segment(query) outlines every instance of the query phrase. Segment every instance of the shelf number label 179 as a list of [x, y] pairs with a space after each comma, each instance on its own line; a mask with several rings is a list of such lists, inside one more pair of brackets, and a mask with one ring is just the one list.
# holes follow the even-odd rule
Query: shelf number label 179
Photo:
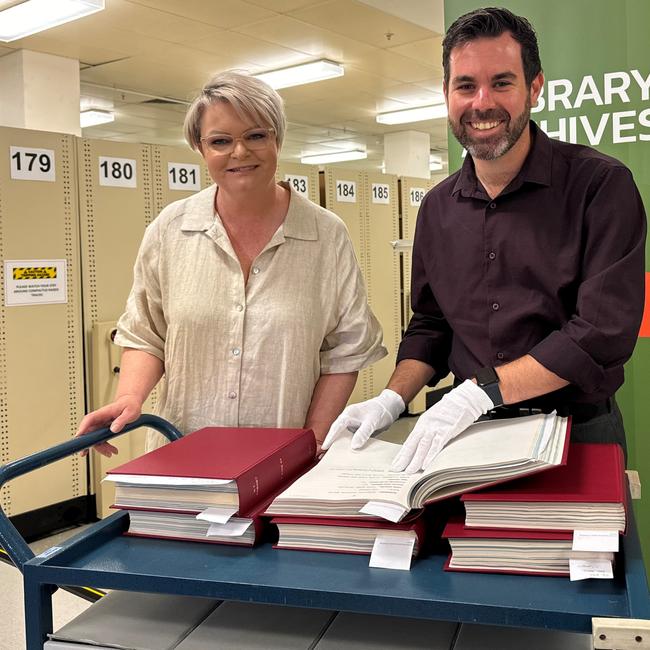
[[357, 193], [356, 181], [352, 181], [336, 180], [336, 198], [338, 202], [343, 202], [356, 203], [357, 201], [356, 197]]
[[132, 159], [108, 157], [99, 156], [99, 184], [103, 186], [124, 187], [133, 188], [137, 188], [136, 169], [136, 160]]
[[55, 182], [55, 156], [53, 150], [10, 146], [10, 175], [13, 180], [27, 180]]
[[284, 174], [284, 181], [289, 183], [293, 191], [304, 196], [308, 196], [309, 192], [309, 180], [308, 176], [288, 174]]
[[412, 187], [410, 190], [410, 205], [414, 207], [418, 207], [421, 203], [424, 197], [426, 192], [425, 188]]
[[191, 164], [172, 162], [168, 162], [168, 186], [170, 190], [184, 190], [197, 191], [201, 189], [200, 184], [200, 166], [197, 164]]
[[371, 194], [372, 199], [372, 203], [379, 204], [389, 204], [390, 200], [390, 190], [388, 184], [372, 183]]

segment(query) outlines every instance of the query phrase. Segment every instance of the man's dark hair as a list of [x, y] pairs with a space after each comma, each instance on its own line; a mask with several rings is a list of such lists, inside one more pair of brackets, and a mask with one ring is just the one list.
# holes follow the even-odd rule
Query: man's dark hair
[[534, 78], [542, 71], [536, 34], [532, 26], [527, 19], [516, 15], [506, 9], [490, 7], [475, 10], [460, 17], [449, 27], [443, 41], [443, 66], [445, 83], [449, 84], [450, 70], [450, 54], [453, 48], [473, 40], [484, 37], [491, 38], [497, 37], [505, 33], [510, 33], [514, 40], [520, 44], [521, 48], [522, 60], [526, 84], [529, 88]]

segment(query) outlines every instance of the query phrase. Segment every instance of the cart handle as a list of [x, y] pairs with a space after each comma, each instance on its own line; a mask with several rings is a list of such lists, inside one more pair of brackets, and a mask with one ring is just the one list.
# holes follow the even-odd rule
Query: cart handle
[[[0, 467], [0, 487], [10, 480], [99, 443], [110, 439], [137, 428], [144, 426], [153, 428], [172, 441], [182, 438], [182, 433], [175, 428], [171, 423], [157, 416], [149, 414], [143, 414], [136, 420], [128, 424], [119, 432], [113, 432], [107, 427], [93, 431], [60, 444], [6, 464]], [[24, 564], [34, 557], [34, 554], [0, 506], [0, 545], [4, 548], [15, 565], [22, 573]]]

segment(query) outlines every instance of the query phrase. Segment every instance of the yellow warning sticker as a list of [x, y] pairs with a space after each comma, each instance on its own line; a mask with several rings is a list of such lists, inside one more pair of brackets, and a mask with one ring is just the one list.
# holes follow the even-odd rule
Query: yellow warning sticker
[[13, 267], [13, 280], [28, 280], [49, 279], [53, 279], [57, 277], [57, 267], [53, 266], [45, 266], [41, 267]]

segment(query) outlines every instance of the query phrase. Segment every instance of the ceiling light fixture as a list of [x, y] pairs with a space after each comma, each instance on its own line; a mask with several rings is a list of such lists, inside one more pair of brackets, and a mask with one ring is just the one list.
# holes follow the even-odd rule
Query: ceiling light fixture
[[441, 157], [434, 155], [430, 155], [429, 162], [429, 167], [430, 171], [438, 171], [443, 169], [444, 165]]
[[356, 160], [367, 159], [367, 152], [360, 150], [353, 150], [349, 151], [340, 151], [329, 153], [325, 153], [301, 156], [301, 163], [306, 164], [323, 164]]
[[341, 65], [332, 61], [322, 59], [313, 62], [270, 71], [254, 75], [267, 83], [275, 89], [279, 89], [294, 86], [305, 84], [337, 77], [344, 75], [344, 67]]
[[376, 121], [381, 124], [392, 125], [444, 118], [447, 116], [447, 108], [445, 103], [438, 104], [382, 113], [376, 114]]
[[70, 21], [86, 16], [104, 9], [105, 0], [26, 0], [0, 11], [0, 41], [10, 42]]
[[80, 125], [82, 129], [85, 128], [111, 122], [113, 122], [115, 118], [114, 113], [110, 111], [98, 109], [88, 109], [90, 110], [85, 110], [80, 113]]

